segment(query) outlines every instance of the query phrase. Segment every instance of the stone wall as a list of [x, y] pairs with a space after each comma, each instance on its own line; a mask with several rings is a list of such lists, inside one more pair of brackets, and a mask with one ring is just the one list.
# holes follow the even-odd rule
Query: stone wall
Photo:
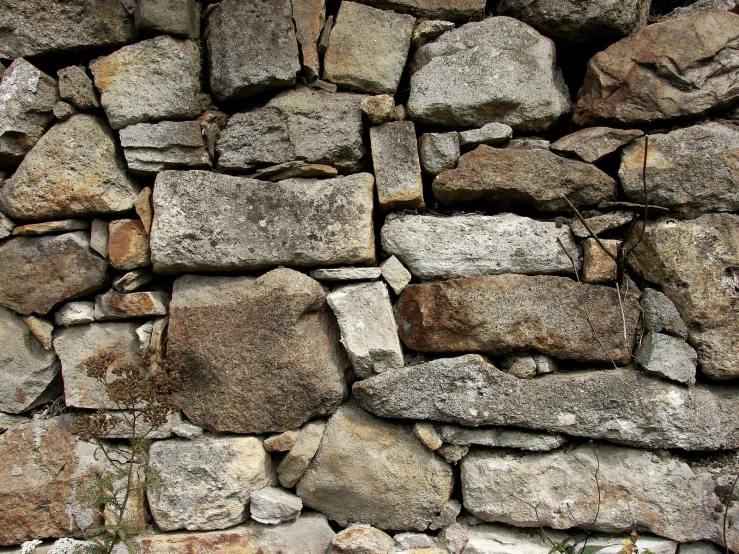
[[[101, 356], [115, 369], [150, 351], [159, 368], [179, 368], [178, 411], [155, 431], [148, 462], [160, 482], [137, 500], [146, 529], [135, 541], [143, 554], [195, 552], [489, 554], [544, 553], [571, 535], [616, 554], [634, 529], [641, 552], [696, 554], [739, 550], [739, 514], [733, 486], [739, 472], [739, 92], [739, 20], [733, 0], [670, 3], [645, 0], [221, 0], [0, 0], [0, 551], [47, 552], [70, 552], [96, 523], [97, 509], [77, 493], [104, 470], [97, 447], [77, 437], [75, 422], [87, 414], [120, 407], [86, 370]], [[110, 445], [125, 444], [126, 433], [109, 433]]]

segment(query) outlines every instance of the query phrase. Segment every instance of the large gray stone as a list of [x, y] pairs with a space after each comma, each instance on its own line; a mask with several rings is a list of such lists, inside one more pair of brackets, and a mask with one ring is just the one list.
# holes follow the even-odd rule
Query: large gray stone
[[482, 16], [485, 8], [485, 0], [358, 0], [362, 3], [383, 9], [393, 10], [400, 13], [408, 13], [419, 18], [430, 19], [467, 20]]
[[385, 212], [403, 209], [416, 209], [424, 207], [423, 186], [414, 122], [406, 121], [397, 121], [370, 128], [370, 135], [373, 165], [380, 208]]
[[200, 103], [201, 82], [200, 48], [196, 42], [176, 39], [164, 35], [124, 47], [114, 53], [91, 62], [90, 66], [96, 87], [100, 93], [100, 100], [111, 125], [116, 130], [131, 124], [168, 119], [187, 119], [199, 116], [203, 110]]
[[129, 126], [119, 131], [119, 135], [129, 169], [134, 173], [152, 174], [169, 169], [208, 168], [211, 164], [201, 126], [198, 121], [164, 121], [155, 124], [143, 123]]
[[245, 171], [261, 165], [276, 164], [296, 160], [333, 165], [345, 172], [352, 172], [358, 170], [366, 151], [362, 140], [363, 126], [360, 105], [363, 96], [344, 93], [331, 93], [304, 88], [299, 88], [279, 95], [260, 108], [234, 115], [222, 132], [217, 144], [219, 159], [218, 165], [222, 170]]
[[375, 260], [374, 234], [372, 225], [373, 177], [366, 173], [326, 180], [289, 179], [275, 183], [198, 171], [166, 171], [158, 174], [153, 196], [155, 217], [151, 235], [152, 259], [155, 271], [161, 272], [260, 269], [281, 265], [298, 266], [316, 266], [358, 264], [373, 264]]
[[59, 81], [59, 92], [62, 99], [66, 100], [81, 110], [88, 110], [100, 107], [100, 103], [94, 88], [92, 82], [82, 67], [78, 66], [69, 66], [58, 71], [57, 74]]
[[551, 151], [573, 154], [585, 162], [593, 163], [598, 161], [644, 134], [641, 130], [625, 130], [606, 127], [592, 127], [577, 131], [563, 137], [551, 144]]
[[272, 0], [268, 3], [255, 0], [224, 0], [210, 13], [205, 37], [209, 56], [209, 70], [211, 91], [218, 101], [228, 101], [246, 98], [273, 88], [295, 85], [297, 74], [301, 69], [290, 0]]
[[554, 373], [531, 379], [519, 379], [500, 371], [480, 356], [471, 354], [455, 358], [438, 360], [387, 372], [356, 383], [353, 388], [353, 395], [364, 408], [381, 417], [431, 420], [472, 426], [489, 425], [513, 426], [599, 439], [648, 448], [678, 448], [688, 450], [715, 450], [736, 448], [739, 438], [736, 424], [739, 414], [736, 404], [739, 393], [734, 389], [708, 386], [688, 388], [652, 378], [631, 369], [582, 371], [577, 373]]
[[13, 177], [7, 180], [0, 191], [0, 204], [4, 212], [15, 218], [37, 220], [61, 218], [102, 213], [106, 215], [130, 210], [140, 189], [126, 173], [123, 161], [118, 154], [115, 139], [110, 129], [100, 118], [89, 115], [78, 115], [58, 124], [42, 137], [21, 163]]
[[343, 526], [351, 522], [363, 522], [385, 530], [424, 530], [443, 508], [451, 493], [453, 481], [452, 468], [430, 451], [412, 434], [410, 426], [384, 421], [365, 412], [352, 403], [345, 405], [331, 418], [316, 456], [297, 486], [297, 492], [305, 505], [320, 511]]
[[[684, 217], [696, 217], [704, 213], [722, 211], [737, 211], [739, 207], [739, 191], [735, 185], [739, 180], [739, 160], [736, 155], [739, 148], [739, 128], [729, 124], [708, 123], [679, 129], [665, 134], [650, 135], [646, 169], [647, 174], [646, 185], [649, 203], [666, 207]], [[644, 161], [644, 139], [637, 139], [622, 150], [619, 174], [622, 187], [628, 199], [635, 202], [643, 202], [644, 195], [642, 173]]]
[[249, 502], [251, 493], [275, 484], [276, 480], [270, 455], [263, 449], [261, 440], [256, 437], [218, 437], [204, 436], [194, 440], [175, 440], [157, 441], [151, 447], [149, 457], [149, 468], [157, 472], [161, 486], [147, 488], [147, 496], [154, 520], [159, 528], [165, 531], [181, 529], [196, 530], [210, 530], [227, 528], [245, 521], [249, 517], [245, 507]]
[[469, 23], [444, 34], [434, 42], [419, 48], [414, 58], [415, 73], [411, 76], [411, 87], [408, 108], [411, 119], [420, 123], [450, 127], [462, 126], [481, 127], [486, 123], [499, 122], [507, 124], [519, 131], [539, 131], [548, 128], [570, 109], [569, 93], [556, 62], [555, 47], [551, 40], [542, 36], [526, 24], [507, 17], [492, 17], [479, 22]]
[[648, 333], [643, 338], [639, 348], [636, 353], [636, 361], [649, 374], [684, 383], [691, 385], [695, 383], [695, 375], [697, 360], [697, 354], [694, 349], [681, 339], [659, 333]]
[[314, 417], [332, 414], [338, 407], [346, 394], [345, 373], [348, 361], [339, 343], [338, 328], [326, 302], [326, 294], [319, 283], [298, 272], [284, 268], [272, 271], [258, 278], [185, 276], [175, 282], [170, 309], [167, 356], [181, 370], [180, 400], [182, 409], [193, 423], [215, 432], [258, 433], [284, 431], [295, 428]]
[[580, 266], [579, 253], [568, 226], [558, 226], [553, 222], [539, 222], [528, 218], [510, 214], [492, 216], [472, 215], [459, 215], [448, 217], [439, 217], [428, 215], [399, 215], [389, 215], [381, 232], [383, 250], [398, 257], [416, 277], [429, 280], [506, 273], [533, 274], [571, 274], [575, 269], [559, 241]]

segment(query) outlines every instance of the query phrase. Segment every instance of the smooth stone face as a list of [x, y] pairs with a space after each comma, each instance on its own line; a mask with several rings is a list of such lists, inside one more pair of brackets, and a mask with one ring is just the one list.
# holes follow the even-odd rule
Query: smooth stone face
[[123, 161], [117, 154], [114, 136], [106, 124], [98, 117], [87, 115], [77, 115], [64, 122], [58, 123], [42, 137], [21, 163], [12, 178], [8, 179], [0, 191], [0, 208], [11, 217], [30, 220], [56, 219], [97, 214], [113, 214], [131, 209], [139, 188], [126, 173]]
[[208, 50], [210, 84], [212, 93], [218, 101], [230, 101], [249, 97], [276, 87], [293, 86], [296, 81], [296, 75], [301, 69], [290, 0], [276, 0], [265, 3], [254, 0], [224, 0], [207, 17], [208, 26], [205, 37]]
[[137, 29], [187, 38], [196, 39], [200, 37], [200, 5], [194, 0], [138, 0], [134, 14]]
[[403, 209], [415, 209], [424, 207], [423, 187], [414, 122], [398, 121], [370, 128], [373, 166], [376, 180], [379, 204], [384, 212]]
[[251, 493], [274, 484], [276, 480], [269, 454], [263, 449], [261, 441], [255, 437], [203, 437], [192, 441], [182, 440], [156, 441], [150, 449], [150, 468], [157, 471], [163, 483], [158, 489], [147, 488], [147, 495], [154, 519], [158, 527], [166, 532], [179, 529], [202, 530], [224, 529], [245, 521], [247, 515], [245, 508], [249, 501]]
[[281, 523], [294, 520], [299, 516], [302, 509], [302, 502], [299, 497], [282, 489], [274, 487], [268, 487], [252, 493], [250, 500], [250, 518], [260, 523], [275, 525]]
[[472, 429], [443, 424], [440, 428], [440, 434], [443, 441], [450, 444], [463, 446], [478, 445], [496, 448], [511, 448], [529, 451], [549, 451], [563, 446], [567, 441], [566, 437], [560, 435], [502, 428]]
[[646, 288], [643, 293], [640, 302], [643, 313], [645, 330], [657, 333], [663, 333], [679, 337], [685, 339], [688, 337], [688, 330], [679, 313], [674, 303], [664, 294], [654, 289]]
[[153, 292], [134, 292], [126, 294], [111, 292], [97, 296], [95, 304], [95, 319], [99, 321], [115, 320], [162, 316], [167, 315], [171, 295], [160, 291]]
[[199, 116], [202, 111], [199, 98], [201, 74], [199, 45], [192, 41], [174, 39], [168, 36], [161, 36], [124, 47], [110, 55], [91, 62], [90, 66], [96, 87], [100, 93], [100, 99], [111, 126], [116, 130], [132, 124], [167, 119], [185, 119]]
[[38, 314], [43, 316], [57, 304], [93, 293], [103, 287], [107, 280], [107, 262], [96, 255], [89, 247], [86, 234], [81, 231], [60, 235], [45, 235], [38, 237], [18, 237], [10, 239], [0, 245], [0, 304], [24, 315]]
[[702, 114], [712, 109], [727, 106], [739, 96], [739, 90], [732, 76], [739, 67], [739, 57], [735, 55], [735, 44], [739, 31], [739, 16], [725, 11], [711, 11], [691, 17], [680, 18], [648, 26], [635, 34], [614, 44], [592, 58], [589, 62], [584, 84], [578, 94], [578, 102], [573, 122], [582, 126], [609, 124], [620, 126], [651, 123]]
[[731, 214], [712, 214], [688, 221], [678, 221], [664, 218], [648, 225], [644, 240], [630, 257], [630, 264], [638, 273], [649, 281], [662, 286], [662, 290], [674, 303], [688, 327], [689, 335], [688, 342], [698, 351], [698, 365], [704, 375], [717, 380], [733, 379], [739, 376], [739, 343], [735, 339], [739, 330], [738, 308], [736, 301], [737, 268], [739, 264], [739, 252], [736, 247], [739, 242], [739, 217]]
[[393, 10], [400, 13], [408, 13], [419, 18], [432, 19], [467, 20], [473, 17], [478, 17], [484, 12], [485, 4], [484, 0], [359, 0], [364, 4], [383, 9]]
[[419, 150], [420, 162], [424, 172], [434, 177], [446, 169], [454, 169], [460, 156], [460, 151], [459, 134], [455, 131], [447, 133], [426, 133], [421, 136], [419, 140]]
[[[491, 425], [520, 427], [606, 440], [648, 448], [678, 448], [688, 450], [715, 450], [734, 447], [739, 441], [739, 435], [732, 423], [737, 418], [737, 392], [733, 389], [705, 386], [688, 388], [650, 377], [632, 369], [582, 371], [577, 373], [553, 373], [533, 379], [519, 379], [497, 369], [478, 355], [438, 360], [389, 372], [355, 383], [352, 394], [364, 408], [381, 417], [430, 420], [472, 426]], [[620, 407], [627, 402], [636, 409], [625, 411]]]
[[55, 314], [55, 323], [59, 326], [68, 327], [90, 323], [94, 321], [94, 302], [69, 302], [61, 307]]
[[379, 279], [381, 275], [381, 269], [378, 267], [369, 267], [365, 268], [359, 267], [347, 267], [345, 268], [336, 268], [322, 269], [311, 271], [311, 277], [320, 281], [352, 281], [375, 280]]
[[109, 225], [108, 256], [112, 266], [119, 270], [126, 271], [150, 265], [150, 254], [149, 236], [145, 231], [143, 222], [139, 220], [114, 220]]
[[349, 364], [339, 343], [337, 327], [326, 301], [326, 294], [319, 283], [300, 273], [287, 269], [277, 269], [258, 278], [183, 276], [175, 282], [171, 303], [167, 355], [172, 362], [181, 366], [180, 400], [182, 409], [191, 421], [209, 430], [217, 432], [262, 433], [294, 429], [313, 417], [331, 414], [338, 408], [345, 394], [345, 369]]
[[605, 127], [594, 127], [581, 130], [563, 137], [551, 144], [551, 151], [573, 154], [583, 161], [590, 163], [596, 162], [634, 140], [644, 135], [643, 131], [637, 130], [624, 130]]
[[609, 176], [592, 165], [558, 156], [545, 150], [535, 149], [521, 150], [496, 148], [483, 145], [460, 158], [456, 169], [444, 171], [433, 181], [433, 191], [439, 201], [448, 205], [489, 205], [497, 210], [528, 207], [544, 212], [561, 211], [572, 211], [562, 197], [563, 193], [576, 206], [594, 205], [604, 200], [616, 200], [616, 182]]
[[380, 264], [383, 279], [385, 280], [392, 289], [395, 294], [399, 295], [402, 291], [409, 283], [412, 277], [410, 273], [395, 256], [392, 256]]
[[217, 143], [218, 165], [222, 170], [243, 171], [263, 164], [277, 164], [299, 159], [307, 162], [333, 165], [343, 172], [352, 172], [359, 169], [366, 152], [362, 138], [363, 130], [362, 113], [360, 107], [361, 95], [342, 93], [331, 93], [302, 88], [280, 94], [263, 107], [237, 114], [230, 118]]
[[502, 214], [497, 216], [463, 215], [440, 217], [421, 215], [392, 215], [387, 218], [381, 232], [382, 246], [385, 251], [398, 257], [410, 270], [412, 274], [422, 279], [441, 279], [505, 273], [536, 274], [552, 273], [559, 274], [571, 274], [574, 269], [570, 259], [557, 241], [561, 241], [578, 266], [580, 261], [577, 247], [567, 226], [556, 227], [556, 223], [542, 222], [511, 214]]
[[58, 71], [57, 74], [59, 82], [59, 92], [62, 99], [68, 101], [76, 107], [82, 110], [88, 110], [100, 107], [100, 103], [94, 88], [92, 82], [83, 68], [78, 66], [69, 66]]
[[483, 144], [496, 144], [504, 142], [512, 138], [513, 132], [510, 126], [500, 123], [489, 123], [478, 129], [474, 129], [460, 132], [459, 135], [460, 145], [465, 146]]
[[199, 271], [221, 271], [268, 268], [280, 265], [297, 266], [314, 266], [360, 264], [375, 264], [375, 251], [372, 220], [374, 178], [368, 173], [326, 180], [288, 180], [272, 183], [199, 171], [180, 172], [169, 171], [158, 174], [153, 196], [155, 216], [151, 237], [152, 260], [156, 272]]
[[196, 121], [166, 121], [153, 124], [143, 123], [132, 125], [120, 130], [119, 135], [129, 169], [134, 173], [153, 174], [163, 170], [186, 168], [208, 168], [211, 164], [200, 123]]
[[636, 361], [649, 374], [679, 382], [695, 385], [695, 373], [697, 361], [697, 355], [694, 349], [681, 339], [658, 333], [649, 333], [644, 337], [636, 355]]
[[302, 499], [305, 505], [322, 512], [343, 526], [350, 522], [364, 522], [384, 530], [424, 530], [440, 511], [450, 496], [453, 478], [451, 468], [432, 453], [413, 435], [409, 426], [384, 421], [368, 414], [350, 402], [344, 405], [329, 421], [325, 434], [315, 458], [297, 486], [297, 493]]
[[15, 227], [12, 234], [16, 236], [35, 236], [54, 233], [60, 233], [87, 229], [91, 226], [88, 221], [83, 219], [70, 219], [58, 221], [23, 225]]
[[326, 421], [322, 420], [316, 420], [305, 424], [300, 430], [295, 443], [279, 464], [277, 470], [277, 474], [281, 485], [286, 488], [292, 488], [298, 482], [305, 472], [316, 453], [326, 429]]
[[[692, 218], [708, 212], [739, 210], [739, 192], [735, 184], [739, 179], [739, 129], [733, 126], [716, 123], [708, 123], [681, 129], [664, 134], [650, 135], [646, 166], [647, 176], [647, 195], [649, 203], [669, 208], [680, 216]], [[633, 202], [643, 202], [644, 194], [642, 172], [644, 161], [644, 138], [635, 141], [623, 150], [619, 177], [626, 196]]]
[[326, 13], [325, 0], [292, 0], [292, 15], [295, 26], [296, 37], [299, 44], [303, 69], [303, 73], [310, 82], [320, 76], [320, 59], [318, 51], [318, 41], [326, 19]]
[[556, 64], [555, 47], [551, 40], [539, 34], [526, 24], [508, 17], [491, 17], [479, 22], [473, 22], [443, 34], [439, 39], [418, 49], [413, 60], [415, 71], [411, 78], [411, 88], [408, 106], [410, 118], [419, 123], [450, 127], [464, 126], [479, 127], [492, 122], [504, 123], [519, 131], [537, 131], [546, 129], [570, 110], [568, 89]]

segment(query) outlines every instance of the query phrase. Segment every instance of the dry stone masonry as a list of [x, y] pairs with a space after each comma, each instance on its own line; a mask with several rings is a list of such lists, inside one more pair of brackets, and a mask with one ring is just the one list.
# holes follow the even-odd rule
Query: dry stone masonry
[[739, 7], [730, 0], [0, 0], [0, 554], [69, 554], [97, 539], [112, 509], [87, 493], [112, 465], [77, 426], [96, 412], [108, 422], [107, 444], [124, 454], [133, 430], [115, 418], [139, 416], [151, 405], [126, 406], [94, 373], [114, 382], [130, 369], [149, 379], [178, 375], [174, 409], [150, 434], [149, 456], [134, 474], [147, 488], [131, 491], [130, 517], [141, 526], [114, 554], [205, 554], [230, 551], [266, 554], [547, 554], [555, 552], [626, 554], [633, 539], [643, 554], [739, 553], [739, 305]]

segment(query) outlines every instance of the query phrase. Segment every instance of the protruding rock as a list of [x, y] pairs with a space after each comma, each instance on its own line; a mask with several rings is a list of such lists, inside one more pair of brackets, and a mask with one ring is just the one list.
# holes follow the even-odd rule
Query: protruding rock
[[434, 451], [439, 449], [442, 445], [443, 441], [435, 425], [428, 422], [416, 422], [413, 427], [413, 433], [429, 450]]
[[412, 43], [417, 49], [437, 38], [444, 33], [454, 28], [454, 23], [449, 21], [424, 19], [417, 22], [412, 35]]
[[664, 333], [686, 339], [688, 336], [688, 330], [675, 305], [666, 295], [654, 289], [648, 288], [644, 290], [640, 300], [640, 304], [642, 309], [645, 330], [657, 333]]
[[460, 132], [459, 135], [460, 146], [464, 147], [472, 145], [486, 144], [490, 145], [502, 143], [512, 138], [513, 132], [510, 126], [500, 123], [495, 122], [486, 124], [480, 128]]
[[277, 469], [277, 473], [279, 480], [283, 487], [288, 488], [292, 488], [302, 477], [316, 453], [326, 429], [326, 420], [316, 420], [305, 424], [300, 430], [294, 445], [280, 463]]
[[[344, 405], [329, 421], [327, 429], [314, 460], [297, 486], [297, 492], [306, 505], [322, 512], [342, 525], [352, 522], [364, 522], [385, 530], [424, 530], [443, 508], [451, 493], [453, 477], [451, 468], [425, 447], [412, 433], [409, 426], [388, 422], [371, 416], [350, 402]], [[366, 456], [370, 450], [374, 455]]]
[[113, 282], [113, 287], [116, 292], [123, 293], [130, 293], [147, 284], [153, 279], [154, 275], [149, 269], [144, 268], [142, 269], [138, 269], [128, 272], [123, 275], [116, 278]]
[[299, 497], [280, 488], [274, 487], [269, 487], [253, 492], [250, 499], [250, 518], [260, 523], [274, 525], [294, 520], [299, 516], [302, 509], [302, 502]]
[[100, 321], [115, 320], [162, 316], [167, 315], [167, 311], [170, 300], [170, 295], [160, 291], [150, 292], [134, 292], [126, 294], [111, 292], [96, 297], [95, 306], [95, 320]]
[[109, 251], [108, 247], [109, 237], [109, 222], [106, 220], [98, 219], [94, 219], [91, 223], [89, 244], [91, 249], [98, 253], [102, 257], [107, 259]]
[[593, 127], [577, 131], [558, 140], [550, 146], [553, 151], [573, 154], [583, 161], [590, 163], [596, 162], [634, 140], [644, 135], [643, 131], [637, 130], [624, 130], [605, 127]]
[[139, 220], [116, 220], [109, 223], [108, 255], [112, 266], [117, 269], [126, 271], [150, 265], [150, 256], [149, 237], [144, 228], [143, 222]]
[[468, 454], [469, 450], [469, 446], [463, 445], [457, 445], [443, 444], [436, 452], [441, 458], [451, 464], [457, 464], [462, 458]]
[[639, 348], [636, 353], [636, 360], [647, 373], [691, 385], [695, 384], [695, 376], [697, 357], [696, 351], [683, 340], [667, 335], [653, 332], [648, 334], [643, 338]]
[[263, 445], [268, 452], [286, 452], [293, 448], [298, 437], [299, 430], [290, 430], [277, 434], [273, 435], [265, 439]]
[[119, 132], [121, 142], [129, 169], [134, 173], [153, 174], [166, 169], [193, 168], [209, 168], [211, 163], [199, 121], [164, 121], [154, 124], [142, 123], [126, 127]]
[[459, 134], [455, 131], [446, 133], [426, 133], [421, 136], [419, 140], [419, 148], [420, 162], [424, 172], [430, 175], [435, 176], [447, 169], [454, 169], [460, 156], [460, 149]]
[[448, 526], [455, 522], [461, 511], [462, 507], [459, 501], [455, 499], [450, 499], [445, 505], [438, 517], [430, 524], [429, 529], [432, 530], [438, 530]]
[[[585, 221], [592, 232], [597, 236], [604, 232], [624, 226], [631, 221], [634, 213], [621, 211], [612, 212], [585, 218]], [[570, 225], [573, 233], [576, 237], [581, 239], [591, 237], [590, 233], [580, 220], [574, 216], [570, 221]]]
[[474, 17], [480, 17], [484, 14], [485, 4], [484, 0], [379, 0], [359, 0], [363, 3], [383, 9], [388, 9], [403, 13], [408, 13], [420, 18], [456, 20], [468, 20]]
[[361, 100], [360, 107], [362, 111], [368, 118], [373, 125], [379, 125], [393, 120], [394, 116], [395, 104], [394, 97], [389, 94], [382, 94], [380, 95], [366, 96]]
[[[691, 4], [684, 6], [679, 6], [663, 17], [666, 19], [671, 19], [681, 17], [686, 17], [695, 15], [712, 10], [719, 9], [736, 12], [737, 6], [735, 0], [697, 0]], [[684, 545], [681, 549], [681, 554], [688, 554], [688, 550]]]
[[346, 529], [337, 533], [332, 542], [333, 552], [352, 554], [370, 553], [375, 554], [396, 552], [398, 546], [395, 540], [389, 535], [380, 530], [370, 526], [362, 524], [358, 524], [350, 526]]
[[[601, 239], [599, 244], [594, 238], [589, 238], [581, 242], [583, 254], [582, 280], [588, 283], [606, 283], [615, 281], [617, 277], [617, 267], [616, 263], [611, 256], [617, 256], [622, 241], [610, 239]], [[602, 249], [601, 244], [607, 249], [607, 252]]]
[[135, 24], [137, 29], [162, 34], [167, 34], [184, 38], [197, 39], [200, 35], [200, 4], [193, 0], [137, 0], [135, 15]]
[[14, 228], [12, 234], [15, 236], [35, 236], [47, 234], [68, 232], [87, 229], [91, 226], [88, 221], [83, 219], [69, 219], [65, 220], [40, 223], [21, 225]]
[[65, 327], [70, 327], [94, 322], [94, 302], [84, 302], [70, 302], [62, 306], [55, 314], [55, 323], [60, 326]]
[[58, 85], [61, 98], [68, 101], [81, 110], [89, 110], [100, 107], [100, 103], [91, 80], [88, 76], [83, 68], [79, 66], [69, 66], [58, 71], [57, 74], [59, 81]]
[[387, 211], [402, 209], [416, 209], [424, 207], [423, 188], [414, 123], [401, 121], [388, 123], [370, 129], [373, 164], [379, 203], [382, 210]]
[[55, 118], [59, 121], [65, 121], [70, 118], [74, 115], [78, 114], [79, 112], [74, 106], [66, 102], [58, 101], [54, 106], [53, 110], [53, 114]]
[[295, 25], [296, 38], [299, 44], [304, 75], [310, 82], [320, 77], [320, 58], [318, 52], [318, 43], [326, 18], [325, 0], [292, 0], [292, 14]]
[[399, 295], [402, 291], [409, 283], [412, 277], [411, 274], [395, 256], [392, 256], [380, 264], [383, 279], [388, 283], [396, 295]]
[[320, 269], [311, 271], [311, 277], [320, 281], [355, 281], [376, 280], [380, 278], [382, 270], [378, 267], [341, 267], [339, 268]]
[[502, 428], [488, 428], [472, 429], [448, 425], [440, 425], [440, 435], [444, 442], [455, 445], [478, 445], [496, 448], [510, 448], [531, 451], [549, 451], [560, 447], [568, 441], [565, 436], [555, 434]]
[[26, 324], [31, 332], [41, 344], [45, 350], [50, 351], [52, 350], [52, 343], [54, 328], [52, 323], [45, 319], [34, 316], [28, 316], [23, 318], [23, 320]]
[[519, 378], [527, 378], [542, 374], [551, 373], [557, 369], [554, 361], [551, 357], [544, 354], [538, 354], [523, 352], [517, 352], [505, 356], [502, 361], [501, 365], [501, 369], [507, 373]]

